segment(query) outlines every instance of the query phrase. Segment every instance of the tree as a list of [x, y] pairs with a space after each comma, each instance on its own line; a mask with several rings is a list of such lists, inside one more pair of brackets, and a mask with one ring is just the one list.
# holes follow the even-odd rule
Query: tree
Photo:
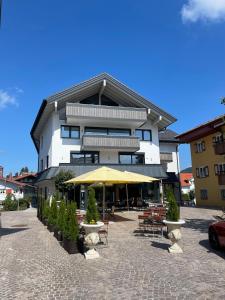
[[48, 221], [50, 225], [56, 225], [57, 223], [57, 212], [58, 214], [57, 207], [57, 203], [56, 198], [57, 200], [56, 196], [53, 196], [53, 197], [49, 211]]
[[57, 219], [57, 226], [60, 231], [63, 232], [65, 227], [65, 217], [66, 209], [64, 200], [62, 199], [60, 203]]
[[29, 171], [28, 167], [26, 166], [24, 167], [22, 167], [20, 171], [20, 175], [23, 173], [28, 173]]
[[86, 222], [89, 224], [96, 224], [99, 219], [99, 215], [96, 203], [95, 192], [95, 190], [91, 187], [89, 187], [88, 192], [88, 204], [86, 214]]
[[166, 192], [166, 196], [168, 203], [167, 220], [171, 221], [175, 221], [175, 222], [179, 220], [179, 208], [176, 201], [173, 191], [171, 189], [167, 189]]
[[73, 184], [65, 184], [65, 181], [72, 179], [74, 176], [73, 172], [69, 170], [65, 171], [66, 170], [60, 170], [60, 171], [55, 177], [55, 186], [56, 190], [62, 193], [62, 195], [64, 195], [66, 191], [67, 192], [73, 188]]
[[221, 100], [221, 104], [225, 104], [225, 98], [224, 96]]
[[74, 202], [70, 203], [72, 204], [68, 204], [66, 209], [65, 216], [65, 224], [63, 232], [63, 236], [67, 239], [72, 241], [76, 241], [78, 237], [79, 232], [78, 227], [76, 215], [76, 203]]

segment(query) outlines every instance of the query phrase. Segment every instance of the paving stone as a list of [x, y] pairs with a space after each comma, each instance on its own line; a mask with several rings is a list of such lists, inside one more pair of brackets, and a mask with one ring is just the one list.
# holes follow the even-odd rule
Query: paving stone
[[[138, 223], [137, 218], [139, 212], [125, 212], [120, 214], [126, 221], [113, 223], [109, 227], [109, 247], [99, 248], [100, 258], [92, 261], [86, 261], [81, 254], [68, 255], [53, 236], [36, 217], [36, 210], [31, 210], [16, 212], [2, 212], [2, 225], [0, 241], [0, 299], [14, 300], [43, 299], [69, 300], [74, 299], [104, 299], [108, 300], [117, 299], [188, 299], [225, 299], [225, 275], [224, 252], [211, 251], [208, 244], [207, 230], [209, 224], [219, 212], [214, 210], [184, 207], [181, 211], [181, 216], [187, 221], [182, 230], [183, 239], [181, 243], [184, 250], [183, 254], [175, 255], [168, 253], [167, 249], [171, 242], [165, 238], [153, 237], [137, 234]], [[10, 227], [17, 224], [27, 224], [27, 227], [20, 228]]]

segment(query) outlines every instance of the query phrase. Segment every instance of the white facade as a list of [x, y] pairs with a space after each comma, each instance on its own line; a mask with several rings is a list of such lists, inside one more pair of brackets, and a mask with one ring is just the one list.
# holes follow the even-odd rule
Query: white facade
[[[70, 163], [70, 153], [75, 151], [76, 152], [80, 152], [82, 143], [82, 137], [84, 133], [84, 126], [77, 123], [73, 122], [72, 126], [79, 126], [80, 128], [80, 139], [76, 139], [64, 138], [61, 137], [61, 126], [64, 125], [68, 126], [72, 124], [67, 123], [59, 118], [59, 112], [53, 111], [49, 116], [47, 121], [44, 126], [40, 136], [39, 164], [39, 171], [41, 171], [42, 163], [41, 161], [43, 160], [43, 169], [47, 169], [47, 155], [48, 157], [48, 167], [58, 167], [60, 163]], [[152, 141], [140, 141], [140, 148], [136, 153], [141, 153], [145, 155], [145, 164], [160, 164], [160, 152], [159, 148], [158, 127], [157, 125], [153, 125], [149, 119], [143, 127], [142, 125], [139, 129], [151, 130], [152, 134]], [[103, 150], [99, 150], [99, 156], [100, 164], [108, 163], [115, 164], [119, 163], [119, 150], [101, 149]], [[126, 128], [131, 130], [131, 135], [135, 136], [135, 130], [132, 126]], [[109, 127], [104, 122], [101, 127]], [[115, 124], [114, 129], [119, 127]], [[93, 123], [92, 127], [95, 127], [95, 123]]]
[[165, 153], [165, 154], [169, 153], [172, 154], [172, 161], [170, 161], [166, 162], [166, 168], [167, 166], [166, 172], [172, 172], [178, 174], [180, 170], [179, 169], [179, 155], [178, 148], [176, 143], [160, 142], [160, 153]]

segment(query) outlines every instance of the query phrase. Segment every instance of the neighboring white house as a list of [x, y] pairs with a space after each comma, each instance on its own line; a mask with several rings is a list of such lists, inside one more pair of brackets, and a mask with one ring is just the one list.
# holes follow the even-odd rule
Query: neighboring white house
[[23, 189], [24, 185], [20, 183], [10, 180], [11, 179], [0, 178], [0, 202], [4, 201], [6, 197], [7, 194], [12, 194], [15, 198], [16, 200], [20, 199], [24, 197]]
[[[54, 176], [61, 170], [71, 170], [76, 176], [104, 165], [121, 170], [133, 171], [163, 180], [169, 177], [166, 172], [178, 173], [179, 166], [177, 144], [173, 143], [159, 143], [159, 132], [174, 122], [175, 118], [138, 94], [108, 74], [104, 73], [93, 78], [47, 98], [43, 101], [31, 131], [31, 136], [38, 153], [38, 176], [36, 184], [40, 194], [46, 198], [52, 195], [55, 191], [54, 182]], [[170, 156], [166, 171], [162, 166], [161, 160]], [[158, 194], [157, 183], [151, 185], [156, 197], [156, 189]], [[130, 187], [130, 196], [135, 193], [134, 188]], [[122, 197], [115, 189], [115, 198]], [[82, 189], [77, 192], [79, 196]]]

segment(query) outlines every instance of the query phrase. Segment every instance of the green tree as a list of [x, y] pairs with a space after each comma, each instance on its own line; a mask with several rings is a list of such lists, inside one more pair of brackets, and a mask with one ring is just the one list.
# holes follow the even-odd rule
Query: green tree
[[42, 200], [42, 206], [43, 204], [42, 211], [42, 216], [44, 219], [48, 219], [50, 210], [49, 203], [47, 200]]
[[65, 215], [65, 224], [63, 232], [63, 236], [67, 239], [69, 240], [76, 241], [78, 237], [79, 231], [77, 222], [76, 211], [76, 204], [75, 202], [71, 202], [73, 203], [67, 205]]
[[63, 199], [62, 199], [60, 203], [57, 219], [57, 223], [58, 229], [62, 232], [64, 231], [65, 225], [65, 213], [66, 215], [65, 203]]
[[95, 190], [91, 187], [89, 187], [88, 192], [88, 204], [86, 214], [86, 222], [89, 224], [96, 224], [99, 219], [99, 215], [96, 202], [95, 194]]
[[55, 187], [57, 191], [59, 191], [64, 197], [65, 193], [66, 193], [73, 188], [73, 184], [66, 184], [65, 181], [72, 179], [74, 176], [73, 172], [69, 170], [67, 171], [63, 170], [59, 170], [61, 171], [56, 175], [54, 180], [55, 182]]
[[178, 221], [179, 219], [179, 208], [176, 201], [173, 191], [171, 189], [167, 189], [169, 190], [166, 190], [166, 196], [168, 203], [167, 220], [172, 221]]
[[26, 166], [24, 167], [22, 167], [20, 171], [20, 174], [24, 173], [28, 173], [29, 171], [28, 167]]
[[8, 211], [12, 211], [17, 210], [18, 206], [18, 201], [17, 201], [14, 199], [13, 198], [12, 194], [7, 194], [4, 201], [3, 202], [3, 206], [4, 210]]

